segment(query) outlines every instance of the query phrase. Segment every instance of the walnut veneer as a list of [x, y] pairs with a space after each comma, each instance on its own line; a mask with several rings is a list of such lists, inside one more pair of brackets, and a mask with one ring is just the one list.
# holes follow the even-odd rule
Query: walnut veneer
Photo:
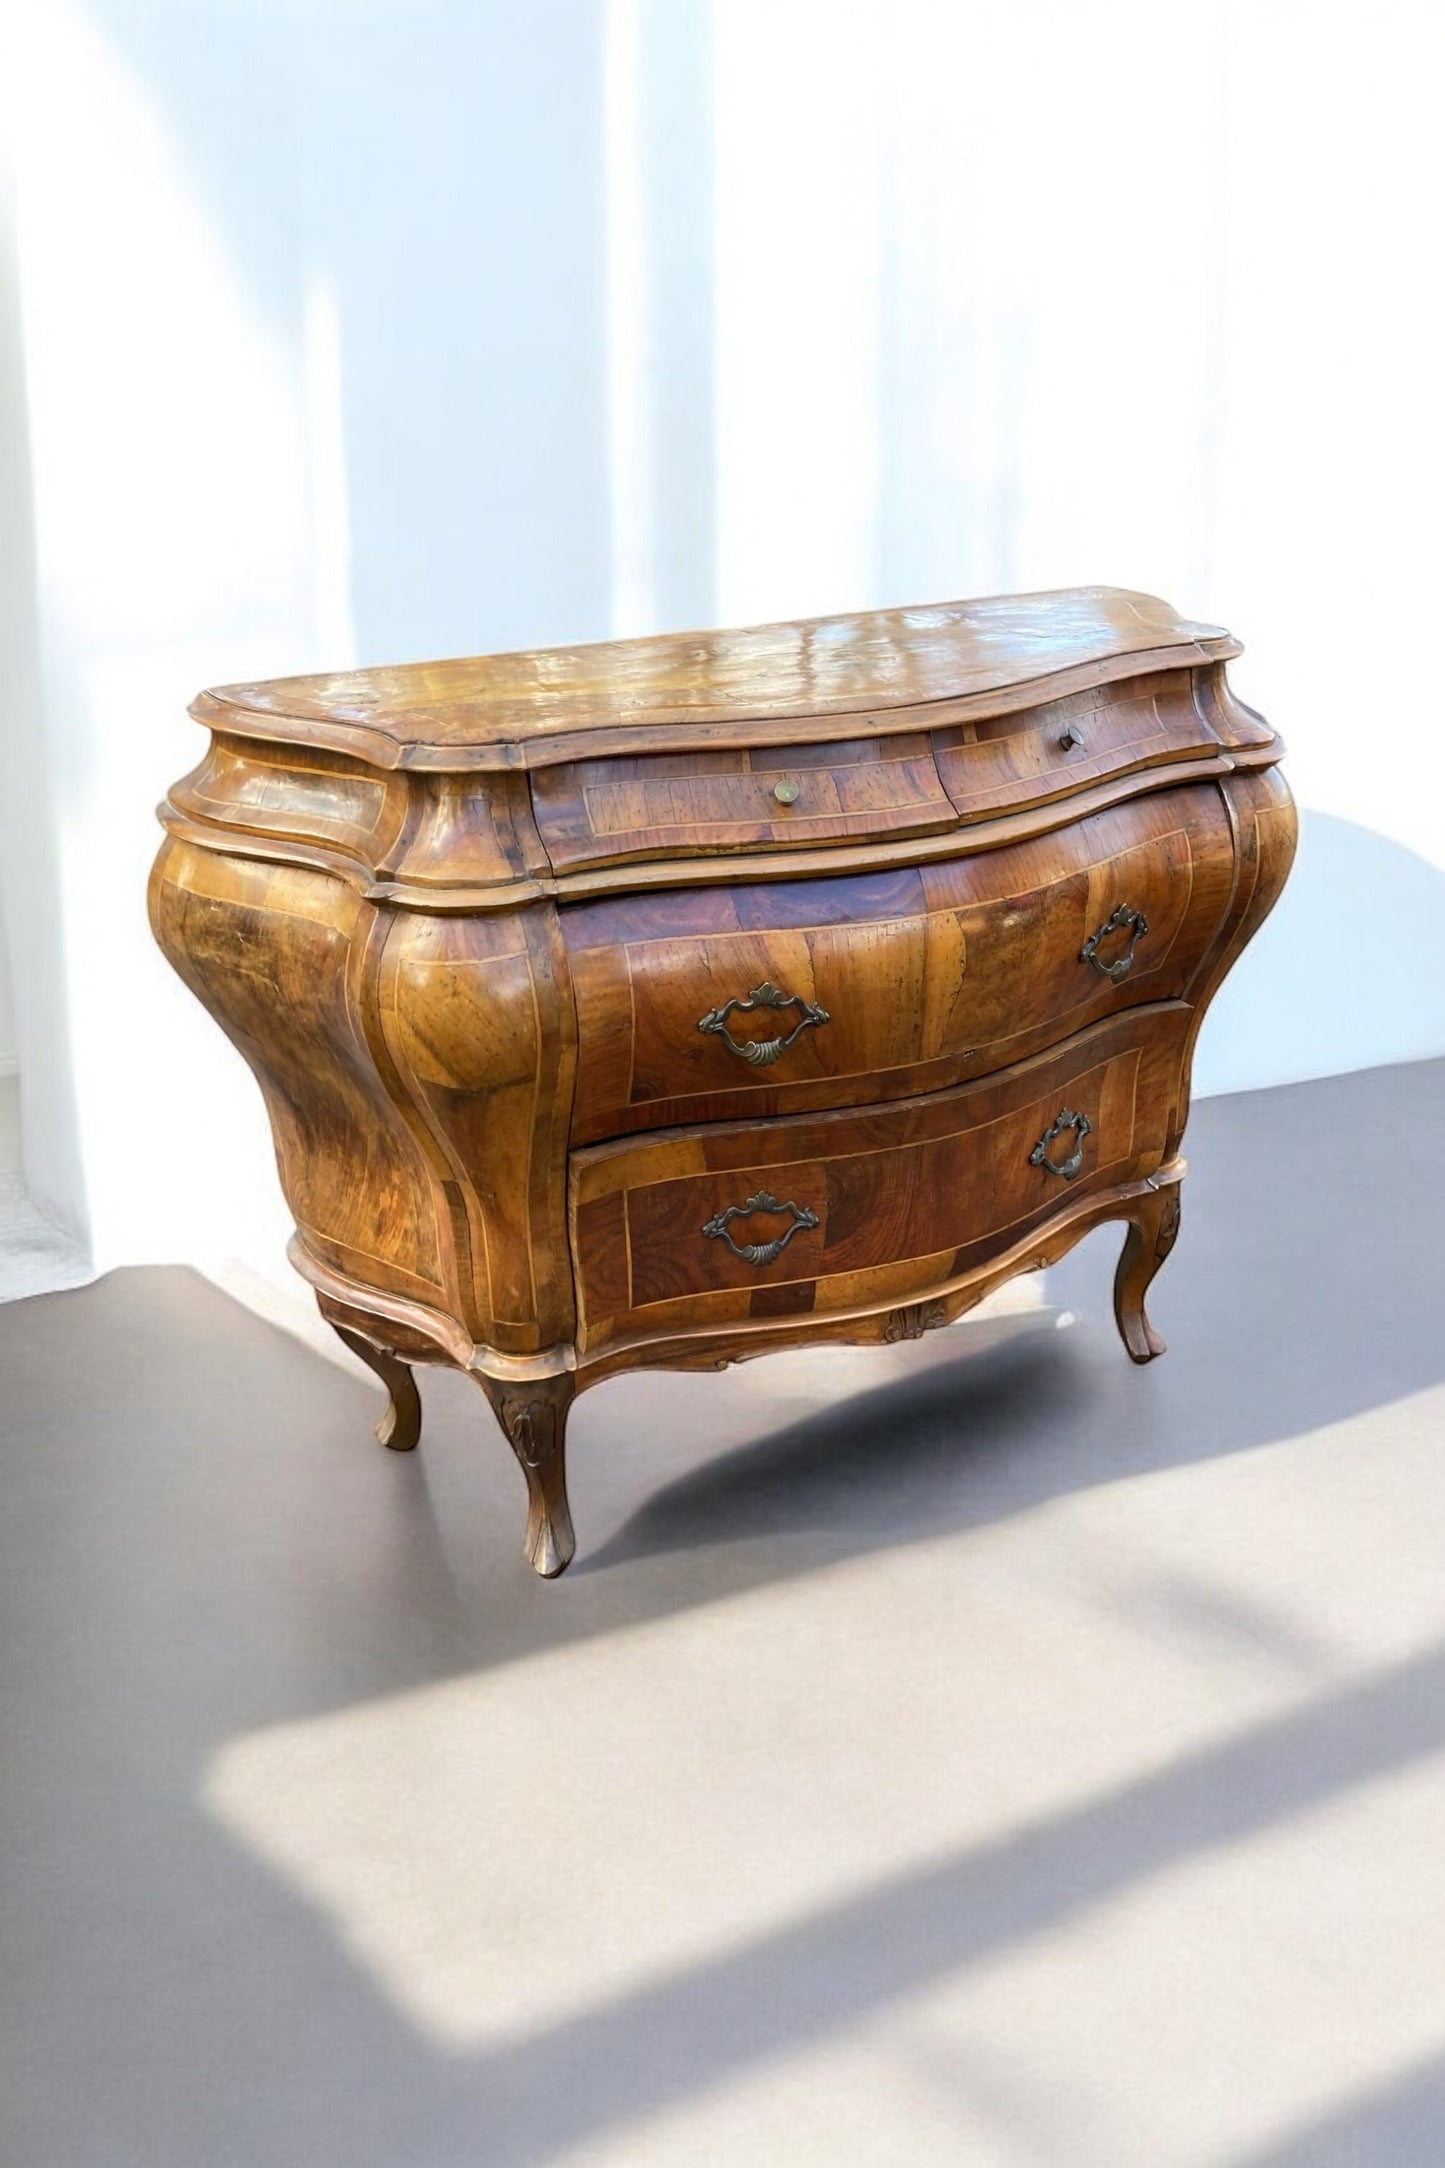
[[1163, 1352], [1143, 1299], [1177, 1232], [1192, 1045], [1210, 996], [1281, 891], [1296, 839], [1277, 738], [1226, 684], [1235, 641], [1140, 594], [1093, 589], [226, 688], [194, 703], [210, 749], [160, 809], [166, 834], [151, 882], [152, 923], [168, 958], [242, 1051], [265, 1093], [296, 1234], [290, 1252], [335, 1328], [389, 1388], [384, 1443], [414, 1447], [421, 1422], [412, 1364], [445, 1361], [473, 1373], [494, 1407], [528, 1482], [527, 1555], [542, 1574], [561, 1572], [574, 1548], [563, 1469], [566, 1412], [581, 1387], [630, 1366], [715, 1367], [792, 1343], [910, 1339], [959, 1315], [1011, 1274], [1047, 1263], [1102, 1219], [1128, 1224], [1114, 1292], [1119, 1328], [1135, 1361]]

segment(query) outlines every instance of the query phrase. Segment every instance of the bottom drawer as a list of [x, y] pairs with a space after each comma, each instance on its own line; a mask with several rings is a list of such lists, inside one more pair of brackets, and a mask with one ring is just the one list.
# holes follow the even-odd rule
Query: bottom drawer
[[821, 1313], [901, 1300], [965, 1272], [1008, 1246], [1066, 1201], [1155, 1172], [1176, 1119], [1190, 1006], [1171, 1003], [1126, 1012], [1025, 1063], [977, 1082], [892, 1105], [668, 1133], [580, 1150], [571, 1159], [572, 1221], [581, 1344], [590, 1348], [622, 1335], [669, 1333], [753, 1318]]

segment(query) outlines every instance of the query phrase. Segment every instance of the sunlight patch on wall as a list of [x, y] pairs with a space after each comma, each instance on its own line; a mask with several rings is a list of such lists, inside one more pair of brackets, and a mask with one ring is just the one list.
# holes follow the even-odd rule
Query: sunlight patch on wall
[[648, 251], [651, 212], [643, 170], [642, 0], [607, 0], [604, 70], [607, 236], [608, 442], [612, 564], [611, 631], [623, 637], [655, 630], [655, 574], [652, 517], [656, 488], [652, 419], [652, 329], [650, 320]]
[[[350, 645], [339, 325], [333, 296], [317, 281], [306, 298], [296, 219], [286, 217], [288, 182], [262, 163], [246, 185], [278, 191], [278, 231], [288, 234], [297, 323], [277, 324], [245, 280], [223, 230], [231, 206], [182, 143], [162, 85], [142, 79], [82, 5], [33, 10], [24, 45], [26, 95], [15, 115], [20, 280], [31, 417], [41, 638], [66, 958], [70, 1046], [97, 1263], [195, 1251], [206, 1227], [224, 1219], [227, 1247], [273, 1244], [271, 1153], [251, 1080], [209, 1027], [197, 1031], [148, 934], [143, 878], [159, 842], [153, 807], [168, 782], [198, 760], [205, 743], [184, 710], [203, 683], [305, 666], [324, 642], [342, 662]], [[165, 1070], [124, 1056], [141, 1045], [168, 1049]], [[205, 1164], [205, 1185], [177, 1179], [178, 1169]]]
[[313, 266], [306, 279], [303, 321], [306, 439], [310, 456], [310, 491], [312, 511], [312, 560], [317, 644], [329, 670], [351, 668], [356, 658], [351, 579], [351, 537], [348, 492], [340, 301], [333, 276]]
[[[739, 620], [1104, 580], [1204, 603], [1212, 541], [1210, 471], [1216, 353], [1208, 329], [1220, 244], [1213, 212], [1222, 142], [1218, 98], [1222, 21], [1194, 9], [1173, 17], [1145, 7], [1005, 9], [878, 0], [731, 0], [714, 15], [721, 616]], [[1160, 96], [1163, 81], [1188, 85], [1180, 100]]]

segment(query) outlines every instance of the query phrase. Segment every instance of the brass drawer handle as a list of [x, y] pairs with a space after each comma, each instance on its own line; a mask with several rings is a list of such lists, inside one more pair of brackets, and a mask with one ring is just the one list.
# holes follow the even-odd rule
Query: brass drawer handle
[[[1138, 941], [1148, 933], [1149, 925], [1146, 915], [1122, 903], [1116, 907], [1110, 918], [1088, 937], [1079, 953], [1079, 960], [1089, 962], [1099, 974], [1118, 984], [1127, 976], [1135, 960], [1135, 951]], [[1125, 930], [1130, 930], [1129, 946], [1125, 953], [1111, 962], [1102, 961], [1098, 954], [1099, 945], [1113, 933]]]
[[[1065, 1180], [1073, 1180], [1083, 1167], [1083, 1140], [1091, 1133], [1092, 1125], [1087, 1115], [1064, 1108], [1029, 1154], [1030, 1162]], [[1077, 1139], [1076, 1150], [1065, 1160], [1059, 1163], [1049, 1157], [1049, 1148], [1056, 1138], [1071, 1129]]]
[[[820, 1221], [814, 1212], [791, 1201], [783, 1202], [764, 1191], [760, 1191], [740, 1205], [729, 1206], [712, 1217], [700, 1230], [705, 1237], [723, 1239], [734, 1253], [752, 1265], [763, 1266], [773, 1263], [798, 1231], [817, 1227]], [[781, 1235], [766, 1243], [738, 1245], [728, 1232], [728, 1223], [736, 1217], [744, 1217], [755, 1213], [792, 1214], [792, 1223]]]
[[[756, 1068], [770, 1065], [789, 1049], [806, 1029], [820, 1026], [830, 1021], [829, 1012], [818, 1004], [805, 1002], [801, 997], [783, 993], [767, 981], [752, 990], [746, 998], [735, 997], [699, 1019], [697, 1027], [701, 1032], [717, 1034], [734, 1054]], [[744, 1013], [761, 1008], [777, 1011], [795, 1007], [800, 1011], [799, 1019], [790, 1033], [760, 1040], [738, 1041], [726, 1030], [727, 1019], [735, 1011]]]

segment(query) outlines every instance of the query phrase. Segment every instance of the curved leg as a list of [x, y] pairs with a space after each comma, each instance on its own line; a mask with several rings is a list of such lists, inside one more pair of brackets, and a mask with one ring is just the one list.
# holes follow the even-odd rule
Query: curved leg
[[332, 1327], [344, 1344], [377, 1375], [389, 1393], [389, 1404], [376, 1428], [376, 1434], [383, 1445], [397, 1452], [413, 1450], [419, 1441], [422, 1407], [411, 1369], [394, 1354], [384, 1349], [329, 1317]]
[[562, 1573], [575, 1554], [575, 1540], [566, 1490], [565, 1467], [565, 1424], [575, 1387], [571, 1373], [527, 1381], [502, 1381], [478, 1372], [478, 1379], [524, 1472], [528, 1491], [528, 1514], [524, 1553], [536, 1572], [549, 1579]]
[[1128, 1353], [1136, 1363], [1144, 1363], [1166, 1352], [1166, 1344], [1150, 1324], [1145, 1308], [1145, 1295], [1153, 1278], [1170, 1253], [1178, 1233], [1181, 1203], [1179, 1182], [1139, 1199], [1130, 1215], [1128, 1231], [1115, 1276], [1114, 1298], [1116, 1321]]

